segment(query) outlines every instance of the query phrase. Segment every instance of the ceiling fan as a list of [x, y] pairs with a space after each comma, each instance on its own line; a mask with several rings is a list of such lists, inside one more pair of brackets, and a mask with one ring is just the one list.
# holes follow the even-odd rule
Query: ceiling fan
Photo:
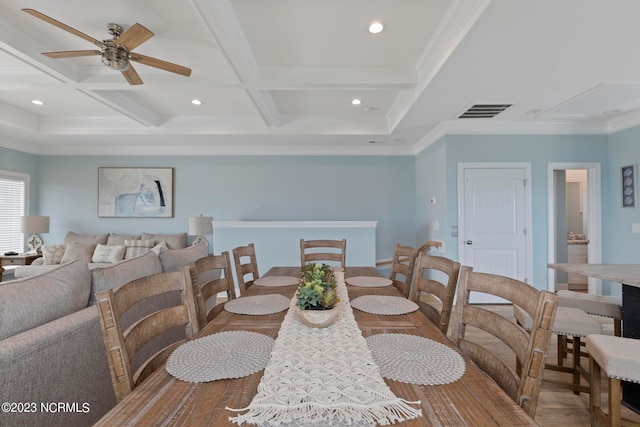
[[85, 50], [44, 52], [43, 55], [53, 58], [67, 58], [97, 55], [101, 56], [102, 63], [109, 67], [121, 72], [130, 85], [138, 85], [143, 83], [140, 77], [133, 67], [131, 61], [136, 62], [185, 76], [190, 76], [191, 69], [183, 66], [133, 52], [132, 50], [151, 38], [155, 34], [137, 22], [124, 32], [120, 25], [109, 23], [106, 28], [113, 38], [100, 41], [33, 9], [24, 8], [23, 11], [46, 22], [88, 41], [96, 46], [101, 50]]

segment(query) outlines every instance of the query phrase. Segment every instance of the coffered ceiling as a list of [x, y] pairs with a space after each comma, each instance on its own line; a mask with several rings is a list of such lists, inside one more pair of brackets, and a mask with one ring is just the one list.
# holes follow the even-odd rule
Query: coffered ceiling
[[[98, 2], [93, 0], [0, 0], [0, 146], [41, 154], [358, 154], [391, 155], [414, 154], [447, 133], [608, 133], [640, 124], [640, 24], [640, 2], [633, 0], [606, 2], [599, 0], [349, 0], [116, 0]], [[99, 56], [52, 59], [41, 52], [97, 49], [90, 42], [24, 12], [20, 8], [32, 8], [97, 40], [110, 39], [106, 24], [116, 23], [126, 29], [138, 22], [155, 34], [132, 51], [192, 69], [189, 78], [132, 61], [144, 84], [130, 86], [121, 73], [102, 64]], [[477, 104], [511, 105], [492, 118], [457, 118], [468, 109]], [[385, 28], [379, 35], [368, 32], [370, 22], [383, 21]], [[39, 107], [31, 103], [35, 98], [45, 103]], [[354, 98], [361, 99], [361, 105], [351, 105]]]

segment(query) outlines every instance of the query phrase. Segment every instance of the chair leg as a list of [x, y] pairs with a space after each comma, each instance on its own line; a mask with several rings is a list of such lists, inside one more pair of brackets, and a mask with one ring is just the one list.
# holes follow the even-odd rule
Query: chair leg
[[590, 427], [598, 427], [602, 425], [600, 421], [601, 403], [601, 367], [595, 362], [591, 356], [589, 358], [589, 367], [591, 381], [590, 386], [591, 386], [590, 399]]
[[[574, 394], [579, 395], [581, 392], [588, 393], [590, 390], [589, 384], [590, 380], [589, 368], [581, 367], [581, 356], [589, 356], [580, 350], [582, 344], [580, 337], [570, 337], [563, 335], [558, 335], [558, 364], [554, 365], [547, 362], [545, 365], [545, 369], [568, 373], [571, 374], [571, 381], [564, 381], [548, 379], [543, 379], [543, 383], [548, 384], [553, 384], [563, 388], [572, 390]], [[565, 355], [572, 354], [572, 366], [563, 366], [563, 359], [560, 353], [564, 351]], [[587, 381], [586, 385], [581, 384], [581, 376]]]
[[609, 412], [608, 416], [609, 420], [609, 425], [612, 427], [621, 427], [621, 380], [613, 378], [609, 378], [608, 382], [609, 384], [609, 389], [608, 406]]
[[563, 335], [558, 335], [557, 338], [557, 365], [559, 366], [563, 366], [563, 363], [564, 359], [567, 355], [567, 337]]

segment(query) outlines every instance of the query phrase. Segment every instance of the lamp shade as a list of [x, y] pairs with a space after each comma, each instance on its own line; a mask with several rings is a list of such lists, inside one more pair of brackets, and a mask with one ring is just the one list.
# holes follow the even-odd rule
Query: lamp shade
[[47, 216], [22, 216], [21, 219], [21, 232], [31, 234], [42, 233], [49, 233], [49, 228], [50, 218]]
[[197, 217], [189, 217], [189, 234], [198, 236], [205, 235], [213, 234], [213, 217], [208, 217], [199, 216]]

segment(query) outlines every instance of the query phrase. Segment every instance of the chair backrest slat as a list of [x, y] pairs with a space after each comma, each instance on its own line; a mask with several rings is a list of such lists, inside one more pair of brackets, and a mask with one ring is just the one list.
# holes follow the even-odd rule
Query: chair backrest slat
[[443, 333], [447, 334], [456, 290], [458, 284], [460, 269], [460, 263], [444, 257], [428, 255], [426, 251], [420, 251], [417, 258], [415, 284], [412, 293], [411, 299], [417, 303], [424, 314], [441, 329]]
[[301, 265], [302, 267], [309, 262], [316, 262], [320, 261], [337, 262], [343, 269], [346, 265], [346, 239], [338, 240], [308, 240], [300, 239], [300, 245]]
[[199, 328], [201, 329], [223, 310], [219, 307], [223, 305], [225, 301], [220, 302], [216, 301], [217, 294], [221, 292], [226, 292], [228, 301], [236, 298], [235, 289], [232, 273], [229, 253], [226, 251], [219, 255], [210, 255], [199, 259], [189, 265], [193, 284], [193, 291], [197, 313]]
[[392, 261], [392, 267], [390, 277], [394, 284], [406, 298], [410, 298], [411, 289], [413, 278], [417, 252], [415, 248], [398, 244], [396, 244], [394, 248], [394, 253]]
[[[163, 364], [170, 353], [170, 349], [193, 337], [198, 332], [198, 323], [189, 266], [185, 266], [176, 272], [160, 273], [139, 278], [127, 283], [116, 289], [105, 290], [96, 294], [96, 300], [106, 352], [116, 398], [119, 402], [126, 396], [155, 369]], [[176, 326], [182, 326], [180, 335], [175, 333]], [[178, 302], [174, 297], [179, 294]]]
[[[510, 278], [493, 274], [473, 272], [471, 267], [463, 266], [460, 273], [456, 307], [452, 322], [453, 326], [452, 339], [461, 349], [468, 356], [503, 388], [508, 395], [534, 419], [547, 355], [558, 301], [558, 295], [545, 291], [541, 291], [526, 283]], [[503, 316], [484, 307], [469, 304], [471, 292], [481, 292], [501, 297], [525, 310], [533, 320], [532, 330], [528, 332], [510, 317]], [[506, 351], [494, 352], [485, 347], [481, 341], [472, 341], [466, 334], [466, 326], [477, 328], [498, 338], [514, 352], [516, 362], [514, 367], [506, 356]]]
[[[232, 250], [236, 272], [237, 279], [241, 295], [251, 286], [253, 285], [254, 281], [260, 277], [258, 270], [257, 260], [254, 243], [247, 244], [249, 245], [237, 247]], [[247, 274], [251, 274], [250, 279], [245, 278]]]

